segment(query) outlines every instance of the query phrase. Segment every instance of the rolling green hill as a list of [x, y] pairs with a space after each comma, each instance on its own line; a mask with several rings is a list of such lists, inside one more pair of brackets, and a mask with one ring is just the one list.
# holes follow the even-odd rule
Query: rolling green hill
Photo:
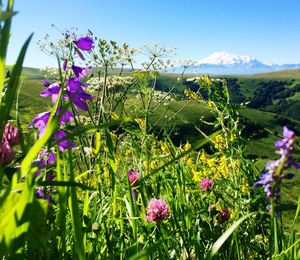
[[300, 69], [295, 69], [291, 70], [286, 70], [273, 72], [260, 74], [256, 74], [251, 76], [244, 76], [242, 77], [260, 78], [277, 79], [300, 79]]

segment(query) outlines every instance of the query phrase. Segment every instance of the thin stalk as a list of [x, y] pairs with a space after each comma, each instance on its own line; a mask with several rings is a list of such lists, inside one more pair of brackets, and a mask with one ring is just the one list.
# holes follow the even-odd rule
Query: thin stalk
[[[80, 218], [80, 212], [78, 204], [76, 192], [76, 188], [74, 187], [70, 187], [69, 207], [71, 215], [73, 229], [74, 231], [74, 238], [75, 242], [74, 245], [76, 253], [79, 259], [85, 259], [85, 249], [83, 240], [82, 225]], [[68, 153], [69, 159], [68, 163], [69, 167], [69, 180], [74, 183], [75, 179], [73, 168], [73, 157], [72, 153], [70, 149], [68, 149]]]

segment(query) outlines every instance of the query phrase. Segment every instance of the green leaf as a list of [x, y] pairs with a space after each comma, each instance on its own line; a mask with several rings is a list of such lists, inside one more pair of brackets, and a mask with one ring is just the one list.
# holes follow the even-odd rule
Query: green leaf
[[[21, 50], [16, 63], [14, 67], [13, 68], [10, 79], [7, 86], [7, 89], [3, 98], [2, 98], [0, 110], [0, 129], [2, 129], [2, 127], [6, 121], [12, 107], [13, 102], [17, 92], [17, 90], [19, 86], [19, 80], [21, 75], [23, 62], [25, 57], [26, 52], [30, 42], [33, 36], [33, 34], [31, 34], [26, 41], [23, 46]], [[0, 94], [2, 90], [0, 84]]]
[[[3, 27], [0, 32], [1, 33], [0, 36], [0, 94], [4, 91], [3, 90], [5, 79], [5, 63], [7, 50], [10, 34], [11, 21], [11, 17], [7, 18], [9, 19], [6, 19]], [[7, 6], [7, 12], [12, 12], [13, 6], [13, 0], [9, 0]], [[0, 95], [0, 103], [2, 103], [2, 96]]]
[[240, 224], [248, 218], [252, 216], [258, 212], [252, 212], [241, 218], [233, 224], [230, 228], [226, 230], [223, 234], [213, 245], [208, 254], [207, 260], [211, 259], [216, 255], [218, 251], [225, 242], [233, 232], [237, 229]]
[[30, 206], [30, 212], [29, 212], [27, 221], [31, 222], [30, 223], [29, 228], [27, 234], [27, 239], [29, 243], [30, 248], [37, 249], [41, 247], [46, 247], [47, 240], [46, 225], [47, 215], [48, 203], [46, 200], [42, 199], [38, 199], [33, 201]]
[[4, 21], [10, 18], [18, 13], [18, 12], [9, 11], [1, 12], [0, 10], [0, 21]]

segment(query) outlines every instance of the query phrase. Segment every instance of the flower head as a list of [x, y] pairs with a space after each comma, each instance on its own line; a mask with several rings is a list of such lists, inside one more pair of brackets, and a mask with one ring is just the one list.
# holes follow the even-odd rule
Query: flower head
[[14, 127], [11, 123], [6, 123], [5, 127], [4, 128], [3, 134], [2, 141], [8, 141], [11, 146], [15, 145], [19, 143], [19, 133], [18, 128]]
[[72, 68], [74, 73], [77, 79], [78, 77], [79, 79], [83, 77], [86, 77], [90, 71], [91, 71], [92, 67], [81, 67], [73, 65]]
[[149, 222], [160, 222], [165, 219], [169, 218], [170, 214], [169, 215], [168, 207], [166, 203], [163, 199], [151, 199], [149, 203], [147, 208], [147, 212], [146, 221]]
[[44, 193], [43, 189], [39, 188], [38, 188], [36, 192], [38, 198], [44, 198]]
[[208, 191], [211, 190], [214, 184], [214, 181], [210, 179], [206, 178], [202, 180], [201, 179], [200, 185], [200, 189], [204, 191]]
[[68, 96], [71, 101], [72, 102], [79, 108], [85, 111], [89, 110], [88, 109], [88, 107], [86, 104], [86, 100], [92, 100], [93, 98], [92, 96], [85, 92], [82, 88], [82, 84], [80, 81], [80, 80], [73, 78], [69, 78], [67, 81]]
[[133, 185], [137, 185], [139, 181], [140, 175], [138, 171], [133, 171], [135, 170], [131, 169], [128, 172], [128, 176], [130, 184]]
[[51, 96], [52, 102], [55, 103], [56, 101], [61, 87], [60, 86], [58, 83], [54, 83], [50, 85], [46, 88], [48, 89], [43, 90], [40, 94], [40, 96], [45, 97]]
[[0, 147], [0, 164], [3, 166], [5, 166], [11, 163], [11, 162], [14, 158], [15, 157], [15, 153], [12, 148], [10, 144], [7, 140], [5, 140], [1, 142]]
[[55, 141], [58, 141], [59, 143], [59, 147], [60, 151], [63, 151], [67, 149], [72, 149], [74, 148], [74, 144], [69, 140], [68, 140], [64, 138], [68, 135], [63, 130], [59, 130], [54, 136]]
[[75, 43], [78, 48], [84, 51], [89, 51], [94, 47], [94, 43], [92, 38], [88, 36], [84, 37], [82, 37], [76, 40]]
[[59, 107], [57, 112], [59, 117], [60, 117], [59, 122], [61, 124], [65, 124], [71, 121], [74, 117], [72, 113], [69, 109], [66, 109], [65, 113], [63, 115], [62, 113], [62, 109], [60, 108]]
[[33, 125], [37, 128], [38, 128], [39, 133], [39, 137], [40, 137], [44, 134], [46, 126], [48, 122], [50, 116], [50, 112], [48, 111], [41, 113], [36, 116], [32, 121]]

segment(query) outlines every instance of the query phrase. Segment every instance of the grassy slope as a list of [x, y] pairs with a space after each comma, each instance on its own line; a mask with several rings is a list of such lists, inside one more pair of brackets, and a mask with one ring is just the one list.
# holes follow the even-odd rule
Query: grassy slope
[[[199, 138], [201, 138], [201, 134], [195, 129], [195, 125], [204, 130], [208, 127], [198, 121], [202, 117], [209, 121], [212, 120], [212, 116], [204, 102], [200, 103], [193, 101], [183, 109], [181, 113], [174, 117], [175, 114], [187, 103], [186, 99], [165, 105], [162, 104], [150, 118], [151, 125], [157, 123], [158, 128], [164, 128], [173, 133], [174, 138], [181, 138], [190, 140], [191, 142], [195, 141]], [[260, 125], [266, 129], [269, 133], [267, 137], [249, 142], [245, 153], [256, 155], [262, 158], [257, 163], [258, 168], [262, 169], [267, 160], [279, 158], [274, 151], [274, 141], [279, 138], [275, 136], [281, 132], [281, 127], [276, 118], [276, 114], [243, 107], [239, 109], [239, 113], [244, 117], [256, 124]], [[21, 89], [19, 106], [22, 119], [26, 122], [30, 122], [33, 117], [38, 113], [45, 111], [51, 103], [49, 99], [42, 98], [38, 95], [43, 88], [41, 81], [43, 76], [38, 69], [28, 68], [23, 69], [23, 75], [28, 78], [23, 80]], [[258, 87], [259, 82], [272, 79], [300, 78], [300, 70], [295, 70], [291, 71], [287, 71], [248, 76], [243, 76], [239, 78], [241, 83], [241, 90], [244, 96], [250, 98]], [[296, 204], [298, 196], [300, 192], [300, 175], [298, 174], [295, 179], [286, 182], [285, 187], [282, 192], [283, 196], [283, 203], [289, 203]], [[176, 81], [177, 75], [167, 75], [162, 83], [162, 87], [170, 88]], [[295, 125], [297, 130], [300, 131], [300, 121], [292, 120]], [[296, 93], [291, 99], [300, 99], [299, 93]], [[289, 216], [292, 221], [292, 213], [288, 212]], [[178, 88], [182, 90], [185, 86], [181, 85]], [[298, 159], [300, 159], [299, 152], [298, 153]]]
[[300, 69], [296, 69], [292, 70], [286, 70], [274, 72], [259, 74], [257, 74], [249, 76], [242, 76], [249, 78], [249, 77], [254, 78], [260, 78], [277, 79], [300, 79]]

